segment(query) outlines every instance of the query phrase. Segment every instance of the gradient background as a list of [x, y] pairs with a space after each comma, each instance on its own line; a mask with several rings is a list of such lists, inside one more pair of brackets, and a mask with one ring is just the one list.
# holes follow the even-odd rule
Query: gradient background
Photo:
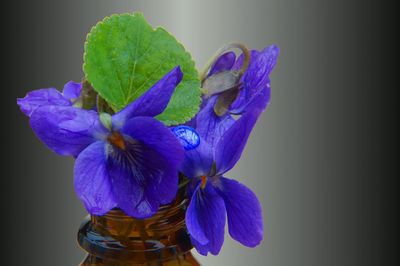
[[281, 53], [278, 64], [272, 75], [272, 103], [253, 132], [241, 160], [228, 176], [240, 180], [255, 191], [263, 205], [266, 238], [258, 249], [248, 249], [235, 242], [227, 235], [225, 244], [219, 256], [197, 257], [204, 265], [339, 266], [352, 265], [395, 265], [398, 249], [394, 249], [391, 241], [397, 239], [398, 229], [392, 231], [390, 226], [399, 222], [390, 216], [399, 210], [387, 204], [399, 198], [393, 191], [400, 187], [391, 184], [395, 174], [389, 170], [397, 168], [389, 154], [395, 147], [388, 137], [398, 131], [390, 131], [386, 124], [396, 125], [399, 121], [388, 116], [397, 105], [396, 98], [386, 99], [397, 85], [390, 80], [394, 77], [394, 38], [399, 33], [393, 29], [388, 5], [369, 1], [280, 0], [254, 1], [175, 1], [47, 0], [8, 3], [2, 10], [2, 43], [7, 45], [2, 54], [6, 71], [2, 80], [2, 145], [4, 172], [1, 181], [2, 248], [1, 265], [77, 265], [85, 256], [75, 242], [76, 232], [86, 212], [74, 193], [72, 177], [73, 160], [55, 155], [34, 137], [26, 119], [16, 106], [15, 99], [34, 89], [53, 86], [60, 88], [70, 79], [79, 81], [82, 77], [82, 57], [85, 35], [95, 23], [109, 14], [141, 10], [153, 26], [162, 25], [177, 37], [193, 55], [198, 68], [202, 68], [210, 55], [225, 42], [238, 41], [258, 49], [273, 43], [280, 47]]

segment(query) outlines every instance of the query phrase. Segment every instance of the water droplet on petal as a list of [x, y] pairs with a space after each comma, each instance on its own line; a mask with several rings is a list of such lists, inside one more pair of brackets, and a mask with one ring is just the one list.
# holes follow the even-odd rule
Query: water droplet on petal
[[197, 132], [192, 128], [188, 126], [177, 126], [172, 129], [173, 132], [183, 146], [185, 150], [191, 150], [197, 147], [200, 143], [200, 138]]

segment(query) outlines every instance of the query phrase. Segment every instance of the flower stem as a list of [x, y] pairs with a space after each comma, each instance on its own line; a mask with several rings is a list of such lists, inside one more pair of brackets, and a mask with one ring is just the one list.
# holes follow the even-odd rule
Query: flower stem
[[241, 50], [244, 56], [244, 60], [241, 68], [239, 72], [240, 76], [244, 74], [244, 73], [247, 69], [250, 62], [250, 53], [248, 49], [244, 44], [238, 43], [230, 43], [225, 45], [216, 51], [215, 53], [210, 59], [206, 65], [205, 70], [201, 73], [200, 78], [202, 83], [205, 79], [211, 67], [222, 54], [229, 50], [234, 49], [236, 48]]

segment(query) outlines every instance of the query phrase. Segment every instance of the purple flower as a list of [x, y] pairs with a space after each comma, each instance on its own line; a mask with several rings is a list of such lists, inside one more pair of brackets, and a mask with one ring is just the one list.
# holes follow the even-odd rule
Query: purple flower
[[82, 83], [77, 83], [72, 81], [68, 81], [65, 85], [62, 93], [54, 88], [40, 89], [29, 92], [24, 98], [17, 98], [17, 104], [19, 105], [22, 112], [29, 117], [32, 115], [32, 114], [38, 107], [43, 106], [53, 105], [60, 106], [72, 106], [80, 95], [82, 88]]
[[[119, 112], [111, 116], [105, 113], [99, 114], [92, 110], [85, 110], [65, 105], [42, 105], [32, 112], [30, 120], [31, 126], [35, 133], [50, 149], [61, 155], [67, 155], [76, 157], [74, 172], [74, 183], [76, 192], [90, 214], [103, 215], [116, 206], [120, 208], [127, 214], [137, 218], [145, 218], [153, 215], [158, 209], [159, 205], [169, 203], [175, 196], [178, 186], [178, 169], [183, 159], [183, 149], [180, 143], [168, 128], [152, 117], [161, 113], [166, 107], [175, 88], [182, 79], [182, 72], [178, 66], [167, 74], [143, 95]], [[72, 93], [67, 95], [76, 95]]]
[[[252, 108], [253, 103], [256, 101], [261, 101], [266, 105], [262, 107], [265, 109], [270, 99], [270, 82], [269, 75], [276, 64], [279, 53], [279, 47], [272, 45], [265, 48], [261, 51], [253, 50], [250, 51], [250, 63], [246, 71], [240, 80], [240, 88], [238, 96], [235, 100], [229, 107], [229, 113], [234, 114], [242, 114], [247, 110]], [[236, 61], [236, 55], [232, 52], [227, 52], [219, 57], [212, 66], [208, 75], [209, 76], [226, 71], [239, 71], [242, 66], [244, 58], [242, 53]]]
[[[259, 52], [254, 50], [250, 52], [250, 63], [246, 71], [239, 81], [239, 86], [229, 87], [232, 81], [230, 77], [225, 79], [224, 72], [231, 71], [239, 71], [243, 63], [243, 55], [237, 59], [233, 51], [221, 55], [211, 67], [207, 77], [216, 75], [209, 85], [214, 90], [205, 97], [200, 111], [197, 115], [188, 125], [194, 127], [200, 136], [200, 144], [197, 148], [185, 151], [185, 158], [181, 170], [191, 181], [188, 186], [188, 192], [191, 199], [186, 215], [186, 223], [191, 236], [192, 242], [201, 255], [205, 255], [209, 252], [214, 255], [218, 255], [224, 240], [224, 229], [227, 215], [229, 232], [232, 238], [249, 247], [256, 247], [263, 238], [262, 208], [255, 194], [241, 183], [224, 177], [225, 173], [231, 169], [239, 159], [252, 129], [261, 113], [265, 110], [270, 98], [270, 85], [269, 74], [275, 65], [279, 51], [276, 46], [270, 46]], [[228, 103], [226, 111], [221, 113], [216, 112], [216, 105]], [[224, 84], [228, 89], [221, 89], [214, 84]], [[239, 119], [235, 120], [232, 115], [240, 115]], [[217, 80], [220, 76], [224, 79], [222, 83]]]
[[[223, 175], [232, 168], [239, 159], [250, 133], [256, 122], [259, 115], [263, 109], [254, 107], [251, 111], [246, 112], [236, 121], [231, 119], [229, 128], [216, 128], [210, 127], [207, 133], [214, 136], [213, 143], [206, 142], [204, 135], [200, 134], [200, 144], [197, 148], [185, 151], [185, 158], [181, 170], [191, 181], [188, 186], [188, 192], [191, 199], [186, 215], [186, 222], [193, 244], [201, 254], [206, 256], [208, 252], [214, 255], [218, 255], [224, 240], [224, 229], [227, 215], [230, 236], [247, 247], [254, 247], [258, 245], [263, 237], [262, 209], [258, 200], [253, 192], [239, 182], [227, 178]], [[208, 123], [202, 120], [197, 119], [197, 126]], [[205, 110], [212, 111], [210, 105]]]
[[[271, 90], [269, 75], [273, 68], [276, 64], [279, 51], [278, 47], [274, 46], [268, 46], [260, 52], [255, 50], [250, 51], [250, 63], [246, 71], [240, 80], [239, 92], [236, 99], [229, 106], [228, 111], [221, 115], [217, 115], [215, 111], [215, 107], [218, 101], [225, 97], [229, 97], [230, 90], [210, 95], [204, 98], [201, 110], [197, 115], [188, 125], [194, 127], [205, 140], [212, 145], [215, 145], [215, 141], [218, 140], [222, 133], [226, 131], [234, 122], [232, 115], [240, 115], [247, 112], [251, 112], [256, 108], [255, 112], [260, 112], [266, 109], [269, 102]], [[207, 77], [226, 71], [237, 71], [242, 67], [244, 55], [243, 54], [236, 60], [235, 52], [227, 52], [220, 56], [211, 67]]]

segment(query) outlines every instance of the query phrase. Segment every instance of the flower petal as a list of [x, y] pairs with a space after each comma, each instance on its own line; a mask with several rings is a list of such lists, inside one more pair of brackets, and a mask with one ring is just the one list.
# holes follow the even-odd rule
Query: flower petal
[[256, 196], [250, 189], [237, 181], [221, 177], [221, 184], [217, 189], [218, 193], [223, 197], [226, 208], [228, 219], [228, 226], [231, 237], [247, 247], [254, 247], [258, 245], [263, 238], [263, 230], [262, 209], [261, 205]]
[[165, 108], [166, 108], [175, 89], [175, 88], [180, 82], [182, 80], [183, 74], [178, 65], [168, 73], [160, 80], [150, 88], [150, 89], [137, 99], [119, 112], [113, 115], [113, 122], [116, 127], [119, 128], [124, 124], [124, 122], [130, 118], [137, 116], [148, 116], [153, 117], [163, 112]]
[[191, 238], [195, 239], [199, 244], [204, 245], [208, 244], [209, 242], [208, 238], [205, 235], [205, 234], [202, 223], [201, 222], [200, 212], [198, 210], [199, 206], [199, 200], [198, 195], [200, 187], [199, 183], [192, 196], [192, 198], [187, 210], [185, 219], [186, 225], [191, 236]]
[[270, 98], [270, 86], [269, 75], [273, 68], [276, 64], [279, 52], [278, 47], [272, 45], [272, 46], [267, 47], [261, 52], [252, 51], [251, 58], [251, 62], [247, 71], [243, 78], [243, 88], [235, 102], [231, 106], [231, 113], [237, 114], [241, 114], [249, 108], [253, 108], [255, 106], [264, 110], [268, 103]]
[[17, 104], [19, 105], [22, 112], [29, 117], [38, 107], [43, 106], [51, 105], [64, 106], [70, 106], [71, 102], [66, 98], [57, 90], [54, 88], [49, 88], [47, 89], [43, 89], [35, 90], [30, 92], [23, 98], [17, 98]]
[[180, 169], [185, 176], [189, 178], [193, 178], [209, 174], [212, 166], [213, 160], [213, 155], [211, 146], [203, 139], [200, 139], [200, 144], [194, 149], [185, 151], [185, 155], [184, 160]]
[[215, 191], [210, 182], [208, 182], [203, 190], [199, 184], [192, 197], [186, 215], [186, 224], [192, 239], [195, 239], [192, 243], [196, 248], [200, 254], [205, 255], [209, 252], [214, 255], [217, 255], [221, 249], [224, 239], [224, 231], [226, 220], [226, 212], [224, 203], [222, 197]]
[[160, 203], [165, 204], [170, 203], [174, 198], [176, 194], [178, 186], [178, 171], [184, 158], [184, 149], [169, 128], [157, 120], [149, 117], [136, 117], [127, 121], [126, 125], [120, 131], [141, 142], [153, 151], [148, 157], [147, 166], [151, 172], [155, 171], [158, 173], [148, 177], [154, 181], [153, 184], [157, 193]]
[[95, 215], [103, 215], [113, 208], [117, 206], [117, 205], [112, 192], [112, 184], [106, 168], [106, 161], [105, 144], [101, 141], [97, 141], [89, 146], [80, 153], [76, 160], [74, 170], [74, 180], [75, 190], [81, 200], [84, 204], [88, 212]]
[[133, 143], [127, 144], [127, 150], [123, 151], [110, 145], [107, 145], [107, 170], [112, 181], [114, 195], [119, 207], [127, 214], [136, 218], [146, 218], [152, 216], [158, 209], [159, 203], [155, 195], [148, 195], [147, 188], [152, 185], [151, 180], [147, 180], [147, 177], [152, 174], [147, 171], [146, 167], [140, 160], [150, 160], [144, 155], [148, 155], [140, 143]]
[[96, 140], [95, 135], [105, 130], [98, 122], [97, 112], [84, 110], [68, 106], [52, 106], [44, 106], [37, 108], [30, 118], [30, 124], [37, 137], [41, 140], [52, 150], [58, 154], [63, 155], [76, 156], [85, 148]]
[[200, 244], [202, 243], [196, 240], [196, 239], [191, 236], [190, 238], [191, 240], [192, 246], [195, 247], [198, 253], [204, 256], [207, 256], [209, 251], [208, 242], [205, 244]]
[[229, 112], [233, 115], [240, 115], [245, 112], [250, 111], [257, 110], [261, 112], [265, 110], [270, 100], [271, 92], [270, 82], [268, 80], [265, 84], [261, 84], [251, 92], [244, 89], [240, 90], [239, 95], [235, 102], [232, 103]]
[[218, 58], [212, 66], [209, 72], [208, 76], [210, 76], [216, 73], [223, 72], [221, 71], [226, 71], [231, 69], [235, 62], [236, 57], [235, 53], [231, 51], [223, 54]]
[[218, 95], [210, 97], [206, 103], [202, 110], [198, 113], [196, 123], [197, 128], [196, 129], [200, 136], [212, 147], [214, 147], [221, 137], [235, 121], [228, 113], [220, 117], [215, 114], [214, 110], [214, 106], [216, 102]]
[[259, 113], [251, 112], [246, 112], [236, 121], [233, 124], [224, 134], [219, 141], [215, 149], [215, 160], [218, 174], [222, 174], [230, 170], [236, 163], [239, 159], [244, 148], [251, 131], [255, 124], [257, 120]]
[[250, 88], [255, 88], [261, 83], [265, 82], [266, 79], [268, 79], [268, 76], [274, 67], [276, 65], [279, 53], [279, 49], [276, 45], [272, 45], [265, 48], [260, 52], [256, 58], [250, 65], [245, 75], [244, 79], [244, 83]]
[[78, 83], [73, 81], [69, 81], [64, 85], [63, 92], [64, 97], [68, 99], [75, 99], [79, 98], [81, 93], [82, 87], [82, 83]]
[[[254, 69], [254, 62], [258, 59], [260, 52], [256, 50], [251, 50], [250, 53], [250, 63], [248, 68], [246, 72], [242, 77], [241, 79], [242, 87], [236, 100], [231, 104], [230, 109], [230, 113], [235, 114], [241, 114], [245, 111], [245, 107], [248, 105], [249, 101], [250, 98], [255, 97], [257, 96], [255, 92], [256, 88], [253, 88], [244, 82], [244, 80], [247, 76], [247, 72], [253, 67]], [[241, 54], [238, 58], [233, 67], [234, 70], [239, 70], [242, 66], [244, 58], [244, 54]], [[258, 91], [259, 87], [258, 89], [257, 87], [257, 93]]]
[[108, 162], [110, 174], [113, 181], [113, 187], [119, 207], [125, 211], [128, 215], [138, 218], [144, 218], [152, 216], [158, 209], [159, 205], [169, 203], [174, 199], [178, 188], [178, 169], [183, 159], [183, 149], [179, 142], [168, 128], [164, 126], [161, 122], [149, 117], [137, 117], [129, 119], [121, 130], [125, 141], [125, 150], [110, 146], [108, 150], [109, 157]]
[[[237, 71], [241, 69], [244, 59], [244, 54], [241, 54], [237, 59], [235, 63], [232, 68], [232, 70], [236, 70]], [[256, 50], [251, 50], [250, 53], [250, 64], [255, 61], [258, 56], [260, 52]], [[249, 66], [248, 69], [250, 66], [249, 64]]]
[[183, 159], [183, 148], [180, 143], [170, 129], [166, 127], [163, 123], [153, 118], [149, 117], [136, 117], [127, 121], [123, 128], [121, 130], [122, 133], [128, 135], [133, 138], [142, 142], [146, 145], [155, 150], [163, 157], [167, 159], [171, 165], [174, 165], [176, 169], [181, 163]]

